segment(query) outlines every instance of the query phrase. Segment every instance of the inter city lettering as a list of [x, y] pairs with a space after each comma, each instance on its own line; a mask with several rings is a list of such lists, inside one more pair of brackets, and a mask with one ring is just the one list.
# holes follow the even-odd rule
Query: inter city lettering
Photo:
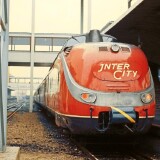
[[133, 76], [131, 77], [136, 77], [137, 73], [138, 72], [130, 69], [130, 64], [126, 63], [113, 63], [105, 64], [101, 63], [100, 66], [99, 70], [98, 71], [99, 73], [103, 71], [111, 70], [115, 71], [113, 73], [113, 77], [116, 79], [120, 80], [124, 77], [128, 77]]

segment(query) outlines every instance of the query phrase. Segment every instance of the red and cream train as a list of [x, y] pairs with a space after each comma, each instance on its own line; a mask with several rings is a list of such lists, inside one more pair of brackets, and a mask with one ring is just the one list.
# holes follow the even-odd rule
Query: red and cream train
[[50, 111], [55, 117], [55, 121], [58, 126], [68, 129], [72, 134], [82, 134], [117, 133], [146, 133], [151, 126], [155, 113], [155, 94], [153, 81], [146, 57], [142, 50], [136, 46], [117, 42], [115, 37], [107, 35], [103, 35], [97, 30], [92, 30], [87, 34], [71, 37], [66, 43], [55, 59], [47, 75], [35, 93], [35, 101]]

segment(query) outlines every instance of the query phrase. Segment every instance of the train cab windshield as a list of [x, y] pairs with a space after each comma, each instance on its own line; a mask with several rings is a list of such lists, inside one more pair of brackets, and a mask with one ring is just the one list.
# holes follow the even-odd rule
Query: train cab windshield
[[66, 43], [64, 47], [70, 47], [80, 43], [85, 43], [86, 39], [86, 37], [84, 36], [72, 36]]
[[87, 35], [73, 36], [68, 40], [64, 46], [64, 48], [69, 47], [71, 47], [77, 44], [82, 43], [97, 42], [117, 42], [117, 39], [115, 37], [108, 35], [103, 35], [99, 33], [100, 34], [93, 35], [96, 33], [89, 35]]
[[108, 35], [101, 34], [99, 30], [92, 30], [87, 34], [73, 36], [69, 39], [67, 41], [62, 49], [62, 51], [64, 51], [67, 56], [70, 52], [73, 46], [77, 44], [83, 43], [102, 42], [117, 42], [117, 39], [115, 37]]

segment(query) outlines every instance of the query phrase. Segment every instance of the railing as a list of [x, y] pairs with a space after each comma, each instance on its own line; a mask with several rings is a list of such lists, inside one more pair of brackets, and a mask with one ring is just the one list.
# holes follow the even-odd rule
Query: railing
[[[9, 81], [8, 85], [11, 89], [16, 90], [29, 90], [30, 88], [30, 78], [28, 77], [9, 77]], [[34, 90], [37, 89], [37, 88], [41, 82], [42, 82], [43, 78], [34, 78], [33, 81], [33, 88]]]
[[[72, 34], [54, 34], [48, 33], [44, 34], [38, 33], [36, 34], [35, 35], [35, 40], [34, 38], [35, 43], [34, 50], [36, 52], [53, 52], [60, 51], [62, 47], [67, 40], [68, 38], [72, 36]], [[24, 51], [31, 52], [31, 33], [23, 33], [19, 32], [21, 33], [10, 33], [9, 36], [9, 51]]]

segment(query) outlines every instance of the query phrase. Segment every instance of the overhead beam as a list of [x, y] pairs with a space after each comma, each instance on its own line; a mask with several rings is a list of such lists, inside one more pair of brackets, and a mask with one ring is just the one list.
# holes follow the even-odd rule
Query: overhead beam
[[[30, 62], [17, 62], [19, 63], [15, 62], [10, 62], [9, 61], [8, 66], [24, 66], [22, 67], [26, 66], [26, 67], [30, 66]], [[53, 64], [51, 63], [34, 63], [34, 66], [37, 67], [49, 67]]]

